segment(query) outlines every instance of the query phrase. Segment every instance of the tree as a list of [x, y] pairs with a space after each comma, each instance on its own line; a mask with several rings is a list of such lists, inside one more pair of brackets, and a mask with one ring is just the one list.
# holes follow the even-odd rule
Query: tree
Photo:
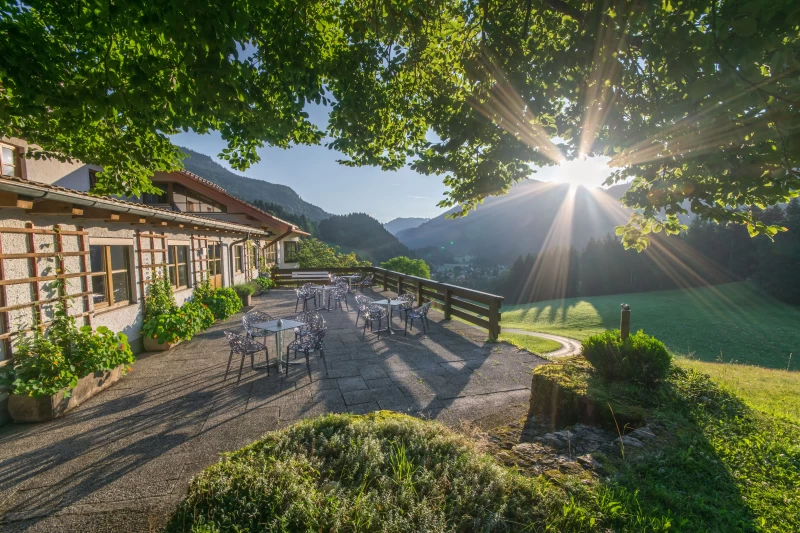
[[315, 238], [301, 240], [297, 250], [296, 256], [299, 268], [346, 268], [366, 266], [371, 266], [371, 262], [358, 260], [355, 253], [342, 254], [338, 252], [338, 247], [332, 247]]
[[[586, 0], [530, 0], [523, 2], [424, 0], [418, 2], [346, 0], [220, 2], [116, 0], [109, 2], [30, 2], [5, 2], [0, 19], [0, 100], [0, 132], [25, 138], [43, 147], [35, 156], [73, 157], [105, 166], [95, 192], [137, 194], [151, 189], [149, 174], [178, 167], [181, 158], [167, 136], [181, 130], [220, 131], [228, 146], [221, 155], [239, 170], [258, 160], [257, 147], [329, 142], [347, 165], [376, 165], [391, 171], [408, 163], [424, 174], [442, 175], [449, 190], [440, 206], [457, 208], [452, 216], [464, 215], [487, 196], [503, 194], [514, 183], [531, 175], [532, 168], [586, 155], [607, 155], [616, 169], [608, 183], [634, 179], [622, 202], [636, 209], [630, 223], [618, 230], [626, 247], [644, 248], [651, 232], [678, 233], [683, 227], [677, 217], [689, 205], [694, 213], [708, 219], [748, 226], [749, 234], [774, 236], [782, 227], [765, 223], [740, 206], [766, 206], [789, 201], [800, 187], [800, 61], [800, 11], [792, 1], [676, 0], [669, 2], [590, 2]], [[322, 128], [309, 122], [305, 109], [310, 103], [330, 104], [329, 122]]]
[[427, 279], [430, 279], [431, 274], [429, 265], [422, 259], [411, 259], [405, 256], [398, 256], [382, 263], [381, 262], [381, 267], [388, 270], [407, 274]]

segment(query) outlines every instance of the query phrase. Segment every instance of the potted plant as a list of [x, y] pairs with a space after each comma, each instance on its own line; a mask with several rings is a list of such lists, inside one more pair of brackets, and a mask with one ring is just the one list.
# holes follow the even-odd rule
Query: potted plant
[[268, 291], [270, 289], [274, 287], [274, 282], [271, 278], [266, 275], [261, 275], [253, 281], [257, 289], [256, 296], [257, 296]]
[[251, 306], [252, 296], [256, 291], [256, 286], [252, 283], [242, 283], [234, 286], [234, 290], [241, 300], [243, 306]]
[[180, 343], [181, 337], [166, 330], [166, 328], [176, 323], [177, 308], [174, 297], [173, 289], [165, 268], [163, 273], [155, 275], [149, 285], [145, 306], [142, 330], [142, 338], [145, 351], [165, 351]]

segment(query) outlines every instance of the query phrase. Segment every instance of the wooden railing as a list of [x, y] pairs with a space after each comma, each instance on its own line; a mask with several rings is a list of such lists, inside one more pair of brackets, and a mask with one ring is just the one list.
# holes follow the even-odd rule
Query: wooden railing
[[338, 275], [344, 275], [356, 273], [373, 274], [375, 287], [385, 290], [389, 290], [398, 294], [409, 293], [414, 294], [417, 305], [431, 300], [433, 307], [443, 312], [447, 321], [454, 317], [489, 330], [489, 338], [496, 339], [500, 334], [501, 309], [503, 297], [466, 288], [392, 271], [377, 267], [359, 267], [361, 268], [273, 269], [273, 277], [278, 287], [298, 286], [304, 281], [292, 278], [292, 272], [328, 272]]

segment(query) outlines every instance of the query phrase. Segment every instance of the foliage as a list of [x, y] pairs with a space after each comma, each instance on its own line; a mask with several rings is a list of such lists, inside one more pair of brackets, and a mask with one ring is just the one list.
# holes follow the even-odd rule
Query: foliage
[[625, 340], [621, 339], [619, 329], [588, 337], [582, 342], [582, 354], [604, 378], [610, 381], [635, 381], [647, 385], [653, 385], [661, 381], [666, 377], [671, 365], [671, 356], [662, 342], [651, 336], [647, 335], [641, 330], [634, 334], [629, 335]]
[[[442, 175], [449, 191], [440, 205], [464, 214], [487, 196], [505, 193], [512, 184], [531, 175], [531, 166], [544, 166], [585, 155], [606, 155], [617, 169], [610, 182], [634, 178], [623, 200], [636, 210], [630, 226], [621, 230], [626, 246], [645, 246], [649, 232], [678, 231], [685, 201], [699, 216], [745, 224], [752, 233], [773, 235], [779, 228], [755, 221], [742, 205], [770, 205], [787, 201], [800, 189], [797, 62], [800, 41], [796, 29], [799, 16], [792, 2], [683, 1], [617, 5], [572, 1], [522, 2], [500, 9], [488, 3], [453, 0], [375, 6], [367, 2], [210, 2], [200, 11], [184, 0], [145, 3], [123, 0], [109, 4], [9, 3], [0, 19], [3, 54], [0, 129], [8, 135], [24, 137], [44, 148], [36, 154], [60, 154], [105, 166], [95, 192], [138, 194], [151, 189], [148, 175], [178, 168], [181, 155], [167, 136], [189, 129], [202, 134], [217, 129], [228, 144], [220, 155], [240, 170], [258, 160], [257, 149], [264, 145], [316, 144], [329, 137], [328, 146], [343, 152], [345, 165], [378, 165], [387, 171], [402, 168], [409, 160], [420, 173]], [[311, 104], [332, 105], [324, 131], [311, 123], [305, 110]]]
[[165, 268], [160, 274], [154, 273], [152, 280], [148, 285], [147, 297], [145, 300], [144, 321], [146, 322], [153, 318], [172, 311], [176, 306], [173, 288]]
[[364, 213], [353, 213], [345, 215], [334, 215], [321, 221], [318, 228], [318, 235], [320, 239], [328, 243], [341, 246], [348, 250], [355, 251], [357, 255], [374, 263], [385, 261], [393, 257], [401, 255], [405, 256], [414, 255], [411, 251], [374, 218]]
[[259, 276], [253, 281], [260, 292], [265, 292], [271, 289], [275, 286], [275, 282], [272, 278], [264, 276]]
[[142, 333], [150, 338], [155, 338], [160, 343], [176, 343], [183, 340], [190, 340], [196, 334], [210, 327], [214, 321], [214, 316], [211, 309], [204, 303], [197, 301], [186, 302], [180, 307], [173, 307], [167, 311], [161, 313], [144, 322], [142, 329]]
[[427, 279], [430, 279], [431, 275], [430, 268], [424, 260], [420, 259], [411, 259], [405, 256], [398, 256], [382, 263], [381, 262], [381, 267], [388, 270], [399, 272]]
[[62, 389], [71, 389], [76, 385], [81, 376], [77, 374], [77, 369], [65, 356], [60, 346], [37, 331], [32, 337], [23, 337], [17, 342], [13, 372], [6, 379], [11, 381], [13, 394], [33, 396], [45, 396], [55, 394]]
[[662, 340], [670, 351], [682, 354], [691, 354], [698, 359], [709, 361], [723, 360], [775, 368], [786, 369], [791, 352], [797, 358], [797, 347], [800, 342], [800, 330], [796, 327], [800, 320], [800, 309], [783, 303], [763, 294], [757, 287], [748, 283], [733, 283], [717, 286], [632, 294], [554, 300], [514, 306], [503, 306], [502, 327], [557, 334], [582, 340], [588, 336], [619, 327], [620, 319], [620, 303], [630, 303], [633, 329], [642, 329]]
[[220, 287], [209, 291], [201, 290], [199, 299], [197, 293], [194, 299], [207, 306], [211, 311], [216, 320], [223, 320], [238, 312], [242, 306], [242, 301], [234, 290], [230, 288]]
[[240, 298], [243, 298], [247, 296], [252, 296], [257, 290], [256, 286], [254, 282], [248, 282], [246, 283], [241, 283], [234, 286], [233, 289]]
[[[186, 500], [180, 504], [167, 527], [167, 532], [208, 530], [331, 531], [536, 531], [548, 526], [559, 531], [578, 531], [582, 525], [575, 517], [562, 513], [562, 507], [571, 500], [561, 489], [541, 479], [527, 479], [496, 464], [492, 459], [477, 452], [467, 439], [438, 424], [383, 411], [364, 416], [331, 414], [297, 423], [284, 430], [267, 434], [263, 439], [230, 455], [192, 480]], [[574, 496], [576, 503], [590, 505], [585, 491]]]
[[99, 371], [109, 371], [122, 364], [132, 365], [136, 359], [131, 349], [127, 336], [123, 333], [115, 333], [105, 326], [101, 326], [94, 330], [89, 326], [83, 326], [76, 332], [71, 352], [71, 360], [77, 371], [78, 375], [83, 376]]
[[365, 266], [371, 266], [370, 261], [361, 261], [357, 258], [355, 253], [339, 253], [337, 245], [332, 247], [315, 238], [301, 240], [298, 246], [296, 255], [299, 268], [345, 268]]

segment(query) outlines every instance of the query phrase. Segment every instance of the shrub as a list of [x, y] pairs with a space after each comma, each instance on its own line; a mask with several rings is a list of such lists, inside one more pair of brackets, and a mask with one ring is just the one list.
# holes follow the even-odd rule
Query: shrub
[[71, 389], [76, 385], [80, 377], [75, 366], [70, 363], [60, 346], [37, 332], [31, 337], [22, 337], [16, 347], [16, 352], [14, 356], [14, 366], [10, 375], [6, 375], [3, 381], [12, 385], [12, 394], [35, 396], [44, 396], [56, 394], [61, 389]]
[[671, 356], [662, 342], [651, 336], [647, 335], [641, 330], [635, 334], [631, 335], [623, 342], [618, 329], [589, 337], [582, 343], [582, 354], [592, 365], [599, 374], [609, 381], [633, 381], [647, 385], [651, 385], [665, 378], [670, 369], [671, 361]]
[[275, 282], [270, 277], [260, 276], [254, 280], [254, 282], [259, 291], [263, 292], [267, 291], [275, 286]]
[[186, 301], [181, 307], [182, 312], [193, 325], [195, 334], [205, 330], [212, 326], [215, 320], [213, 313], [209, 307], [201, 302], [197, 301]]
[[78, 330], [74, 338], [72, 351], [73, 355], [72, 361], [82, 377], [98, 371], [109, 371], [122, 364], [129, 365], [136, 361], [125, 333], [115, 333], [105, 326], [101, 326], [94, 330], [89, 326], [84, 326]]
[[229, 288], [217, 288], [206, 294], [200, 301], [208, 306], [216, 320], [223, 320], [231, 316], [240, 310], [242, 306], [242, 301], [233, 289]]
[[167, 275], [166, 268], [161, 275], [156, 275], [148, 285], [148, 292], [145, 300], [144, 319], [146, 321], [161, 314], [171, 312], [176, 306], [173, 289], [172, 285]]
[[233, 288], [237, 295], [241, 298], [243, 298], [249, 295], [252, 296], [256, 291], [256, 287], [254, 283], [250, 282], [251, 283], [241, 283], [234, 286]]
[[[540, 478], [526, 478], [478, 452], [470, 441], [439, 424], [383, 411], [364, 416], [332, 414], [296, 423], [284, 430], [267, 434], [262, 440], [231, 454], [193, 479], [186, 499], [179, 505], [166, 528], [167, 532], [192, 531], [543, 531], [547, 527], [557, 531], [583, 530], [563, 507], [571, 501], [560, 488]], [[593, 505], [585, 491], [572, 496], [571, 505]]]
[[411, 259], [405, 256], [398, 256], [382, 263], [381, 262], [381, 267], [388, 270], [394, 271], [429, 279], [431, 275], [429, 266], [423, 259]]

